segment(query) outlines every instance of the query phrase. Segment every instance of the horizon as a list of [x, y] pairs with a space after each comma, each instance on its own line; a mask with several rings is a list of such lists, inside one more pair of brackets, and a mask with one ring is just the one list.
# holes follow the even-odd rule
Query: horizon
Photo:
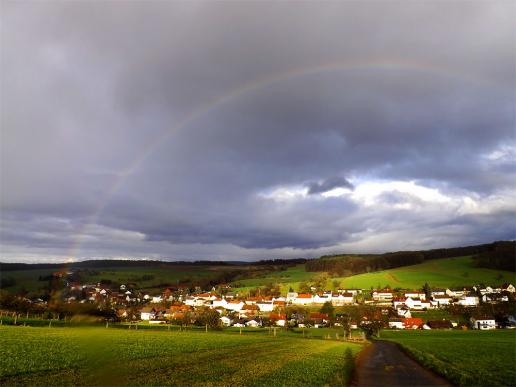
[[[402, 250], [394, 251], [372, 252], [344, 252], [312, 257], [296, 257], [284, 258], [280, 257], [264, 258], [252, 260], [239, 259], [233, 260], [214, 259], [198, 260], [176, 260], [140, 258], [88, 258], [81, 260], [52, 261], [50, 262], [8, 262], [0, 260], [0, 264], [17, 264], [36, 265], [40, 264], [45, 265], [65, 265], [89, 262], [106, 261], [150, 262], [159, 262], [175, 264], [179, 264], [183, 263], [190, 264], [208, 264], [212, 263], [235, 264], [239, 264], [258, 263], [272, 261], [284, 262], [300, 260], [316, 260], [324, 257], [341, 256], [368, 256], [383, 255], [395, 253], [407, 252], [430, 251], [434, 249], [429, 249], [425, 250]], [[452, 246], [436, 248], [436, 250], [445, 249], [456, 249], [489, 245], [501, 242], [513, 242], [516, 240], [497, 240], [483, 244], [466, 246]]]
[[1, 3], [0, 86], [0, 259], [6, 263], [62, 263], [88, 260], [243, 261], [316, 257], [341, 253], [360, 254], [466, 246], [516, 239], [516, 138], [515, 134], [516, 44], [513, 22], [515, 4], [498, 2], [442, 3], [287, 3], [127, 2], [119, 3], [5, 2]]

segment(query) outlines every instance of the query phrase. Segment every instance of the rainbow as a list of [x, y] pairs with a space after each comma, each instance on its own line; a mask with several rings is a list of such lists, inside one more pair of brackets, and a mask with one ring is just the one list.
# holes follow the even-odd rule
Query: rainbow
[[138, 155], [117, 176], [113, 183], [100, 198], [98, 205], [78, 232], [78, 236], [73, 242], [68, 252], [69, 262], [75, 261], [89, 227], [97, 222], [99, 216], [106, 207], [110, 199], [119, 189], [129, 176], [163, 143], [174, 133], [213, 111], [234, 100], [251, 92], [282, 82], [296, 78], [320, 73], [336, 71], [369, 70], [379, 71], [400, 70], [430, 74], [462, 81], [467, 83], [495, 87], [499, 87], [491, 82], [451, 71], [431, 64], [403, 61], [380, 61], [339, 61], [321, 64], [310, 67], [295, 68], [290, 70], [247, 82], [216, 97], [192, 110], [181, 119], [174, 123], [146, 144]]

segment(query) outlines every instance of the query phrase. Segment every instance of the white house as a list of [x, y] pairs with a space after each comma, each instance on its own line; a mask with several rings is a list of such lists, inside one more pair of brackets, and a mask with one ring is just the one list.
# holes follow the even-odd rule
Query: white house
[[441, 295], [434, 295], [433, 298], [437, 303], [437, 306], [440, 307], [446, 305], [450, 305], [451, 301], [451, 297], [448, 295], [443, 294]]
[[397, 318], [392, 318], [390, 319], [389, 320], [389, 328], [394, 329], [404, 329], [405, 327], [405, 326], [402, 320]]
[[411, 313], [410, 309], [404, 306], [404, 307], [397, 308], [397, 312], [398, 316], [405, 318], [411, 318]]
[[298, 294], [296, 298], [292, 301], [293, 304], [302, 305], [310, 304], [313, 302], [313, 298], [312, 294], [306, 294], [300, 293], [302, 294]]
[[516, 292], [516, 288], [511, 284], [503, 284], [501, 288], [503, 292], [504, 291], [507, 291], [511, 293], [512, 293]]
[[426, 295], [424, 292], [418, 291], [408, 291], [410, 292], [405, 292], [404, 295], [406, 298], [419, 299], [424, 300], [426, 299]]
[[155, 312], [154, 308], [146, 307], [145, 307], [140, 310], [140, 316], [141, 320], [147, 320], [145, 321], [153, 320], [155, 317]]
[[496, 325], [495, 320], [494, 318], [479, 318], [477, 319], [472, 317], [470, 321], [471, 321], [471, 325], [473, 329], [485, 330], [489, 330], [496, 329]]
[[385, 290], [382, 290], [378, 291], [373, 291], [372, 296], [373, 300], [376, 301], [390, 301], [393, 299], [393, 295], [392, 292]]
[[466, 290], [462, 289], [451, 289], [447, 288], [446, 290], [446, 294], [451, 297], [459, 297], [463, 296], [466, 292]]
[[232, 321], [229, 317], [225, 316], [221, 316], [223, 317], [220, 317], [220, 322], [221, 320], [222, 325], [227, 327], [231, 326]]
[[245, 323], [246, 326], [249, 327], [259, 327], [260, 325], [260, 323], [253, 319], [254, 320], [251, 320]]
[[336, 293], [332, 295], [332, 304], [338, 306], [353, 304], [354, 302], [354, 297], [352, 293], [346, 292], [344, 293]]
[[225, 307], [227, 310], [240, 311], [245, 304], [243, 301], [228, 301]]
[[474, 306], [478, 305], [479, 301], [478, 297], [477, 296], [469, 295], [464, 295], [466, 296], [462, 296], [458, 301], [457, 304], [464, 306]]
[[316, 294], [313, 298], [312, 302], [318, 304], [323, 304], [326, 302], [331, 302], [332, 300], [331, 293], [330, 295], [324, 294]]
[[149, 302], [156, 303], [161, 303], [162, 301], [162, 297], [160, 296], [153, 296], [151, 301]]
[[261, 302], [257, 302], [256, 304], [261, 312], [272, 312], [273, 310], [274, 305], [272, 301], [259, 301]]
[[286, 301], [288, 302], [292, 302], [297, 298], [298, 294], [297, 292], [288, 292], [287, 294]]
[[212, 307], [214, 308], [221, 307], [226, 308], [227, 302], [225, 299], [226, 298], [217, 298], [212, 301]]

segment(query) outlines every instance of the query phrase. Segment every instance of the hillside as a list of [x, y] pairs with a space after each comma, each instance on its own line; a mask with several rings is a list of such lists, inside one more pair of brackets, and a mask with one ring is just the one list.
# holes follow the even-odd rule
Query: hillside
[[271, 283], [280, 285], [281, 292], [286, 292], [291, 288], [297, 291], [304, 285], [311, 285], [325, 283], [324, 288], [333, 289], [337, 287], [368, 289], [389, 286], [393, 288], [403, 288], [407, 289], [420, 288], [427, 282], [433, 287], [452, 287], [469, 286], [480, 283], [491, 284], [501, 284], [505, 282], [516, 282], [516, 274], [509, 271], [481, 268], [476, 266], [476, 261], [470, 256], [431, 260], [419, 264], [386, 270], [343, 277], [339, 276], [333, 276], [328, 273], [314, 272], [307, 272], [304, 265], [297, 265], [279, 273], [274, 273], [258, 278], [236, 281], [239, 290], [245, 291]]

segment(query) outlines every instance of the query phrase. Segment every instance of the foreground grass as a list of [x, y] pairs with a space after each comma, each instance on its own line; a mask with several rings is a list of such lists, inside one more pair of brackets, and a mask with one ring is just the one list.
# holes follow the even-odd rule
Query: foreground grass
[[352, 354], [356, 354], [361, 347], [355, 344], [326, 340], [313, 340], [290, 337], [258, 335], [239, 335], [232, 333], [216, 333], [131, 330], [92, 328], [39, 328], [2, 326], [0, 330], [0, 345], [2, 349], [2, 360], [0, 364], [0, 385], [190, 385], [194, 384], [211, 385], [345, 385], [352, 368]]
[[381, 338], [399, 343], [423, 365], [434, 370], [449, 379], [452, 383], [463, 386], [516, 386], [516, 332], [508, 330], [502, 331], [382, 331]]

